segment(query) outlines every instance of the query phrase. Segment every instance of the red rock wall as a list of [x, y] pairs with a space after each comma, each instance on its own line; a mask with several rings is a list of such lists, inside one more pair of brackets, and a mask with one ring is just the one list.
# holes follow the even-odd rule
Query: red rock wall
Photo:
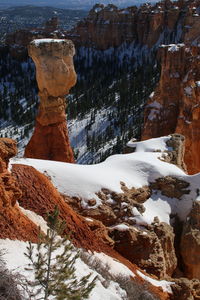
[[145, 108], [144, 126], [143, 130], [142, 139], [146, 139], [170, 134], [175, 132], [184, 135], [186, 139], [185, 161], [187, 169], [190, 174], [196, 173], [200, 171], [200, 159], [199, 155], [200, 149], [200, 108], [199, 104], [200, 98], [200, 84], [199, 80], [200, 76], [200, 58], [199, 60], [200, 51], [200, 47], [187, 47], [183, 45], [174, 45], [161, 48], [161, 55], [162, 69], [160, 81], [153, 96], [149, 100]]
[[7, 238], [12, 239], [36, 241], [38, 236], [38, 230], [37, 226], [30, 221], [19, 209], [17, 203], [22, 195], [22, 193], [15, 179], [9, 172], [7, 169], [9, 159], [17, 153], [16, 143], [9, 139], [0, 139], [0, 238], [4, 239]]
[[104, 6], [100, 4], [96, 4], [90, 12], [87, 18], [80, 22], [77, 26], [67, 33], [67, 37], [73, 41], [77, 47], [81, 46], [92, 47], [103, 50], [107, 49], [110, 47], [116, 47], [125, 42], [130, 43], [133, 41], [141, 45], [145, 45], [151, 48], [157, 43], [159, 44], [166, 34], [171, 32], [171, 35], [177, 35], [177, 31], [176, 27], [179, 21], [182, 28], [177, 29], [180, 31], [179, 38], [181, 37], [191, 42], [199, 36], [199, 18], [195, 16], [195, 9], [192, 7], [198, 7], [200, 0], [191, 0], [186, 3], [183, 1], [174, 2], [168, 1], [163, 1], [153, 5], [145, 4], [138, 8], [134, 6], [126, 9], [119, 9], [113, 5]]
[[199, 18], [195, 16], [195, 11], [192, 7], [198, 7], [200, 0], [191, 0], [186, 3], [183, 1], [174, 2], [168, 1], [163, 1], [152, 5], [145, 4], [138, 8], [135, 5], [126, 9], [120, 9], [113, 5], [105, 6], [101, 4], [96, 4], [85, 19], [80, 22], [77, 26], [70, 31], [64, 31], [59, 29], [55, 31], [57, 24], [57, 20], [52, 19], [49, 25], [44, 28], [27, 30], [18, 30], [17, 32], [9, 34], [6, 39], [6, 45], [8, 45], [12, 56], [21, 58], [26, 57], [27, 53], [26, 48], [31, 41], [37, 38], [66, 38], [72, 40], [75, 44], [76, 48], [80, 46], [92, 47], [103, 50], [113, 47], [119, 46], [125, 42], [130, 43], [135, 42], [141, 45], [146, 45], [150, 48], [160, 43], [159, 39], [164, 37], [164, 30], [170, 32], [175, 35], [177, 22], [181, 20], [182, 28], [182, 38], [190, 42], [199, 36]]

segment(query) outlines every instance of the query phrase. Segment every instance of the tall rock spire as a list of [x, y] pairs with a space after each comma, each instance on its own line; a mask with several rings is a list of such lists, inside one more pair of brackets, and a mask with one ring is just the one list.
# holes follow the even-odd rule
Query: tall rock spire
[[25, 157], [70, 162], [74, 162], [73, 152], [70, 145], [66, 123], [66, 115], [65, 110], [66, 108], [65, 97], [69, 92], [70, 88], [76, 84], [76, 75], [73, 63], [73, 58], [75, 51], [73, 43], [69, 40], [47, 39], [39, 39], [31, 42], [28, 49], [30, 57], [31, 56], [36, 66], [36, 75], [39, 91], [40, 104], [38, 114], [36, 120], [36, 126], [32, 137], [25, 150]]

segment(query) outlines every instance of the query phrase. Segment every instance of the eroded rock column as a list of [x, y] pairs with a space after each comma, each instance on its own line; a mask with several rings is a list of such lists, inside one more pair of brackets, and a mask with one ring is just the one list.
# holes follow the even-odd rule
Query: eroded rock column
[[65, 97], [69, 92], [70, 88], [76, 84], [76, 74], [74, 69], [73, 58], [75, 51], [73, 43], [69, 40], [47, 39], [39, 39], [31, 42], [28, 48], [29, 54], [36, 66], [36, 77], [38, 85], [40, 102], [38, 114], [36, 120], [36, 126], [32, 137], [25, 150], [25, 157], [51, 160], [67, 162], [74, 162], [73, 152], [70, 145], [66, 123], [66, 115], [65, 111], [66, 107]]

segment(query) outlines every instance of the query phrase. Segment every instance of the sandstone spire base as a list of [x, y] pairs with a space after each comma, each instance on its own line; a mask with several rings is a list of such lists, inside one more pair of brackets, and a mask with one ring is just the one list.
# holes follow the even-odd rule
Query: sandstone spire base
[[38, 121], [37, 123], [32, 137], [27, 146], [25, 150], [24, 156], [28, 158], [32, 158], [48, 160], [52, 160], [65, 162], [74, 163], [75, 162], [72, 149], [70, 145], [66, 123], [65, 121], [58, 123], [54, 124], [50, 124], [47, 126], [42, 126]]

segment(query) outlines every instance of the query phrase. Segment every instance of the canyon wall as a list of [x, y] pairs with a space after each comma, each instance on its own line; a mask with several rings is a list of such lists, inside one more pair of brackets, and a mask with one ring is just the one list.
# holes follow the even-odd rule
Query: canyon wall
[[200, 171], [200, 159], [198, 154], [200, 150], [200, 142], [199, 138], [200, 126], [200, 111], [199, 107], [200, 93], [200, 61], [199, 57], [200, 51], [200, 47], [196, 46], [189, 47], [184, 44], [174, 45], [163, 46], [159, 49], [161, 58], [162, 68], [160, 81], [154, 93], [150, 97], [145, 109], [144, 125], [142, 139], [146, 139], [170, 134], [176, 132], [185, 136], [185, 144], [186, 148], [185, 153], [185, 161], [188, 172], [192, 174]]
[[66, 102], [65, 95], [68, 94], [69, 90], [76, 82], [76, 75], [73, 63], [73, 57], [75, 53], [75, 50], [72, 42], [68, 40], [50, 39], [39, 39], [30, 43], [29, 49], [29, 53], [36, 65], [36, 75], [39, 91], [40, 104], [36, 122], [35, 130], [32, 137], [25, 150], [25, 157], [70, 162], [74, 162], [73, 152], [70, 145], [66, 123]]
[[10, 54], [16, 57], [25, 57], [26, 47], [32, 40], [42, 38], [64, 38], [72, 40], [77, 48], [81, 47], [92, 48], [100, 50], [105, 50], [111, 47], [118, 47], [125, 43], [129, 44], [134, 43], [134, 46], [140, 47], [145, 46], [149, 49], [156, 49], [160, 44], [164, 43], [177, 42], [185, 40], [191, 42], [198, 37], [198, 27], [199, 21], [197, 8], [200, 4], [200, 0], [191, 0], [187, 2], [181, 1], [173, 2], [165, 1], [154, 4], [144, 4], [139, 7], [132, 6], [125, 9], [121, 9], [112, 4], [106, 6], [102, 4], [96, 4], [90, 11], [87, 17], [78, 23], [72, 30], [68, 31], [63, 30], [57, 27], [57, 23], [54, 18], [43, 28], [19, 30], [13, 33], [8, 34], [4, 43], [9, 47]]
[[117, 47], [121, 45], [125, 42], [129, 44], [133, 42], [137, 45], [146, 46], [150, 49], [155, 48], [162, 43], [177, 42], [184, 39], [191, 42], [191, 31], [193, 36], [198, 37], [198, 20], [196, 10], [200, 3], [200, 2], [195, 0], [186, 2], [180, 1], [174, 2], [168, 1], [164, 1], [153, 4], [144, 4], [139, 7], [134, 6], [124, 9], [120, 9], [112, 4], [105, 6], [97, 3], [89, 13], [88, 17], [83, 20], [67, 34], [68, 38], [72, 39], [76, 46], [94, 47], [96, 49], [105, 50], [111, 47]]

